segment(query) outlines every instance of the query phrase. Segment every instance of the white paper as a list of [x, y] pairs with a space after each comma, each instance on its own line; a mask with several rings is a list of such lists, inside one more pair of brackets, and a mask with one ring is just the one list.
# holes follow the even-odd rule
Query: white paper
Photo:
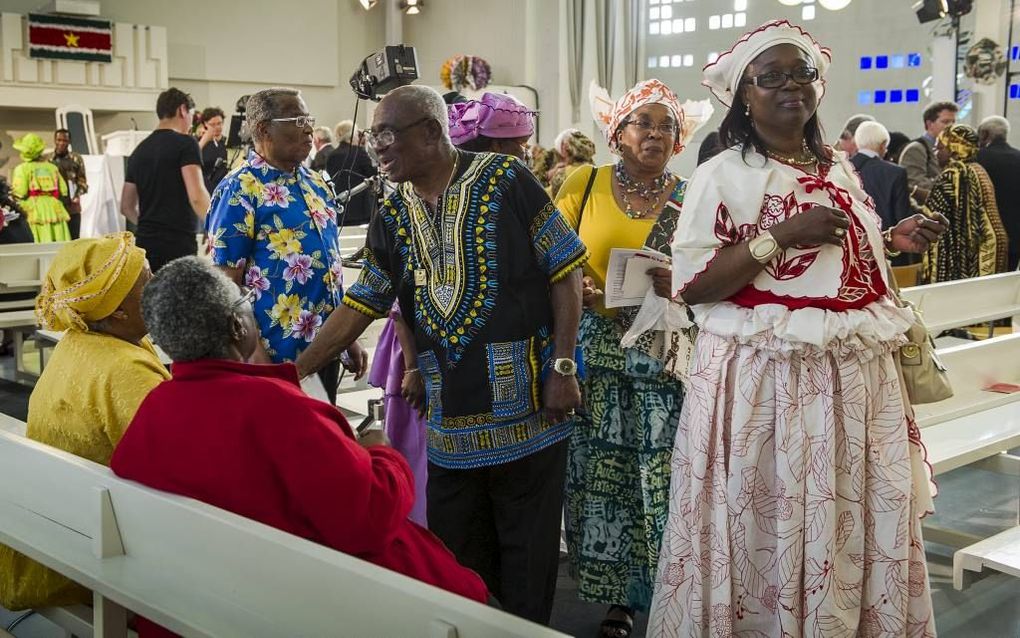
[[312, 374], [301, 380], [301, 389], [309, 396], [323, 401], [329, 403], [329, 399], [324, 386], [321, 380], [317, 374]]
[[645, 272], [652, 267], [668, 266], [669, 258], [655, 250], [612, 248], [606, 275], [605, 307], [610, 308], [640, 305], [644, 300], [646, 294], [652, 285], [652, 277]]

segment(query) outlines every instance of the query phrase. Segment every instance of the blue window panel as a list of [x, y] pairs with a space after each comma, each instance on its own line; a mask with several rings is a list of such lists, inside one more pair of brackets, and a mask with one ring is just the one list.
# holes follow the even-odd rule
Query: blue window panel
[[863, 105], [867, 105], [872, 103], [872, 96], [871, 91], [864, 90], [858, 92], [858, 104]]
[[921, 66], [922, 57], [920, 53], [909, 53], [907, 57], [907, 67], [917, 67]]
[[874, 104], [882, 104], [887, 102], [887, 91], [879, 89], [874, 91]]
[[871, 56], [861, 56], [860, 59], [859, 68], [862, 70], [867, 70], [872, 68], [872, 60]]
[[890, 64], [892, 68], [904, 68], [906, 64], [906, 60], [905, 56], [901, 54], [897, 54], [890, 57]]
[[889, 91], [889, 103], [899, 103], [903, 101], [903, 90], [899, 89], [894, 89]]
[[1016, 60], [1020, 59], [1020, 46], [1014, 45], [1011, 50], [1011, 56], [1012, 60]]
[[1020, 85], [1016, 84], [1011, 84], [1009, 93], [1011, 99], [1020, 99]]
[[920, 93], [919, 89], [907, 89], [905, 93], [905, 98], [906, 102], [910, 103], [914, 103], [919, 102]]
[[883, 69], [888, 68], [889, 64], [888, 56], [884, 55], [875, 56], [875, 68], [879, 69]]

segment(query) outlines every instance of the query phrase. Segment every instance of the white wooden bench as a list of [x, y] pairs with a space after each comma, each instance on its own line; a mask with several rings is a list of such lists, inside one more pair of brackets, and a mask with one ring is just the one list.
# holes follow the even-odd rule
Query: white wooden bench
[[[33, 383], [37, 376], [27, 368], [25, 357], [25, 337], [35, 331], [37, 325], [34, 310], [28, 309], [0, 311], [0, 331], [10, 332], [13, 340], [15, 367], [14, 376], [15, 382]], [[40, 352], [40, 369], [44, 363]]]
[[[63, 247], [64, 242], [39, 244], [31, 243], [0, 245], [0, 294], [15, 293], [37, 293], [55, 254]], [[0, 301], [0, 311], [14, 309], [31, 308], [34, 303], [33, 299], [13, 301]]]
[[[945, 401], [915, 407], [915, 413], [934, 473], [938, 475], [963, 466], [971, 466], [1020, 477], [1020, 458], [1009, 453], [1010, 449], [1020, 447], [1020, 393], [1004, 394], [984, 390], [991, 383], [1020, 383], [1020, 333], [938, 350], [940, 357], [947, 368], [955, 395]], [[969, 574], [987, 567], [1020, 576], [1020, 517], [1017, 526], [987, 539], [958, 531], [930, 525], [925, 526], [925, 539], [959, 548], [954, 555], [954, 585], [960, 589], [970, 582]]]
[[1020, 314], [1020, 271], [901, 289], [901, 296], [920, 310], [931, 334], [936, 335], [947, 329], [964, 327], [1010, 317]]
[[466, 599], [298, 537], [190, 499], [162, 493], [116, 477], [107, 468], [0, 429], [0, 541], [84, 585], [94, 591], [93, 635], [104, 638], [126, 636], [126, 609], [138, 613], [184, 636], [216, 637], [303, 636], [424, 636], [439, 638], [561, 638], [565, 635]]

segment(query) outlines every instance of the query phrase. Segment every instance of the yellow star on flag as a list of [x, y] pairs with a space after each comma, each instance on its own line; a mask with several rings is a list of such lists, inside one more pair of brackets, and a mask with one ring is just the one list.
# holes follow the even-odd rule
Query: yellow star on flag
[[73, 33], [64, 33], [63, 36], [66, 41], [66, 46], [71, 47], [79, 47], [79, 36]]

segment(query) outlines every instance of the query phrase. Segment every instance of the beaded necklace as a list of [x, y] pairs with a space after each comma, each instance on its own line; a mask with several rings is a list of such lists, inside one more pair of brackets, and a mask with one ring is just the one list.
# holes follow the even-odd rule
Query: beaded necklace
[[[615, 165], [614, 171], [616, 178], [622, 192], [624, 201], [626, 205], [625, 214], [632, 219], [642, 219], [655, 211], [660, 198], [673, 178], [672, 172], [667, 169], [660, 176], [655, 178], [650, 184], [644, 183], [634, 179], [626, 172], [622, 160]], [[635, 210], [629, 197], [635, 194], [651, 203], [645, 210]]]
[[788, 155], [777, 152], [770, 149], [766, 151], [769, 157], [783, 163], [789, 164], [795, 166], [809, 166], [814, 164], [818, 161], [807, 145], [806, 141], [802, 141], [802, 146], [798, 154], [794, 155]]

